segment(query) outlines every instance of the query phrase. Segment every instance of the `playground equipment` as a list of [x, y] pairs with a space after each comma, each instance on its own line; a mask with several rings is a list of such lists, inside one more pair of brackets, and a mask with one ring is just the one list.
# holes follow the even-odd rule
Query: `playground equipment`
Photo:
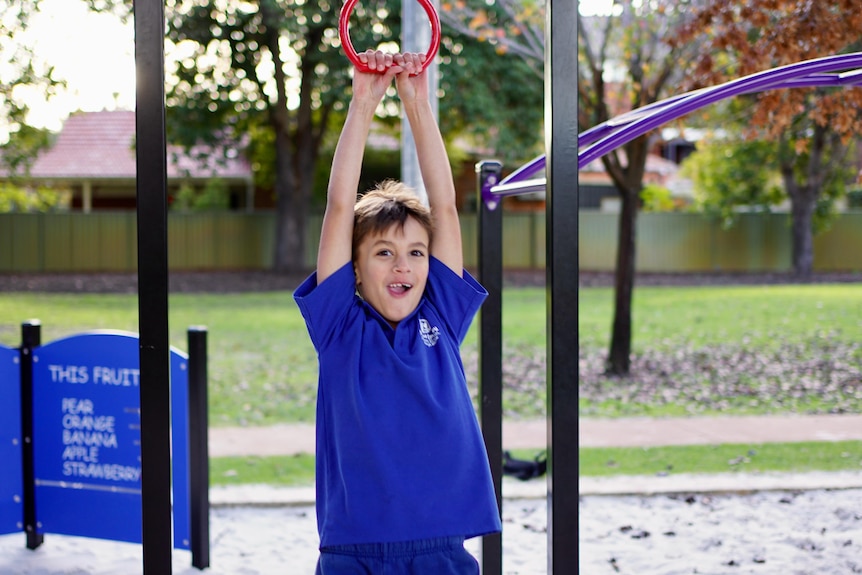
[[[339, 21], [339, 34], [345, 54], [356, 67], [362, 71], [368, 72], [369, 68], [361, 62], [351, 40], [349, 32], [349, 19], [358, 0], [347, 0], [341, 9]], [[426, 54], [426, 59], [422, 66], [422, 71], [432, 62], [439, 48], [441, 37], [441, 27], [438, 15], [431, 0], [417, 0], [424, 9], [428, 17], [431, 28], [431, 41]]]
[[[824, 57], [792, 64], [753, 74], [712, 87], [696, 90], [668, 98], [621, 115], [578, 134], [578, 168], [583, 169], [591, 162], [632, 140], [658, 127], [716, 102], [741, 95], [780, 89], [815, 87], [862, 87], [862, 52]], [[493, 201], [494, 196], [508, 196], [545, 190], [546, 180], [539, 175], [545, 172], [545, 156], [541, 155], [514, 171], [497, 185], [491, 187], [486, 201]]]
[[[577, 331], [571, 327], [577, 324], [577, 170], [582, 158], [577, 130], [577, 96], [571, 87], [577, 75], [577, 2], [546, 2], [546, 148], [548, 156], [520, 173], [525, 177], [546, 171], [548, 250], [548, 377], [549, 509], [548, 528], [549, 573], [578, 573], [576, 535], [578, 510], [578, 464], [574, 441], [577, 418]], [[142, 487], [143, 561], [144, 575], [171, 574], [170, 476], [169, 365], [167, 286], [167, 196], [164, 82], [164, 5], [159, 1], [135, 3], [135, 23], [137, 82], [137, 138], [140, 353], [142, 426], [141, 437], [146, 480]], [[742, 93], [778, 87], [798, 87], [792, 82], [812, 73], [811, 82], [828, 79], [815, 76], [836, 70], [862, 67], [860, 61], [846, 55], [847, 60], [830, 62], [796, 77], [791, 69], [786, 76], [774, 77], [758, 87], [757, 82], [716, 92], [707, 91], [665, 102], [666, 107], [657, 111], [653, 107], [608, 123], [591, 153], [596, 158], [660, 124], [695, 110], [699, 97], [702, 105]], [[487, 196], [498, 206], [500, 194], [490, 190], [500, 182], [489, 169]], [[483, 413], [497, 410], [497, 400], [482, 393]], [[556, 193], [555, 182], [573, 189], [574, 193]], [[433, 40], [425, 63], [431, 60], [438, 46]], [[496, 433], [488, 433], [485, 442], [497, 442]], [[838, 78], [858, 77], [858, 70]], [[439, 35], [439, 22], [431, 22]], [[577, 153], [578, 165], [571, 161]]]
[[[576, 98], [571, 98], [565, 87], [553, 84], [553, 77], [571, 78], [576, 76], [576, 65], [563, 56], [561, 65], [552, 61], [546, 81], [551, 93], [551, 102], [560, 103], [548, 125], [551, 131], [564, 133], [559, 144], [552, 134], [548, 139], [550, 153], [562, 159], [554, 164], [543, 154], [501, 179], [501, 165], [493, 161], [478, 163], [480, 280], [489, 292], [480, 320], [480, 390], [482, 426], [494, 471], [501, 475], [502, 450], [498, 429], [502, 419], [499, 412], [502, 350], [499, 334], [501, 323], [502, 248], [500, 199], [504, 196], [548, 190], [546, 216], [548, 235], [548, 376], [549, 517], [548, 521], [549, 573], [575, 573], [578, 569], [572, 549], [577, 547], [572, 538], [578, 529], [573, 520], [578, 514], [577, 493], [572, 492], [578, 476], [571, 431], [577, 419], [577, 341], [573, 336], [577, 318], [577, 171], [590, 162], [659, 126], [720, 100], [740, 95], [770, 90], [819, 86], [846, 87], [862, 85], [862, 52], [810, 60], [751, 75], [716, 86], [672, 97], [615, 118], [570, 138], [571, 128], [576, 122]], [[552, 24], [548, 11], [548, 26], [568, 30], [575, 16], [565, 8], [554, 13], [566, 19], [557, 18]], [[552, 193], [554, 178], [565, 187], [564, 193]], [[570, 159], [576, 151], [579, 157], [576, 171]]]

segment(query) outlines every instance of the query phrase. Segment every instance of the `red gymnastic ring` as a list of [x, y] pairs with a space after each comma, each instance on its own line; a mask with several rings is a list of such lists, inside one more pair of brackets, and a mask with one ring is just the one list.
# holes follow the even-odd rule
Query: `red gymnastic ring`
[[[349, 33], [349, 18], [358, 0], [346, 0], [341, 10], [339, 22], [339, 33], [343, 49], [349, 60], [360, 70], [364, 72], [372, 71], [365, 64], [361, 62], [352, 44]], [[430, 22], [432, 34], [430, 45], [426, 54], [426, 58], [422, 66], [422, 71], [432, 62], [439, 48], [441, 39], [440, 20], [431, 0], [417, 0], [425, 10]], [[373, 72], [382, 72], [373, 69]]]

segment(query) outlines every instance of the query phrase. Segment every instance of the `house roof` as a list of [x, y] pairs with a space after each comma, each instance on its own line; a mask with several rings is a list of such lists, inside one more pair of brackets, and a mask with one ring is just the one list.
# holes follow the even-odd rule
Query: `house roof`
[[[134, 147], [136, 128], [135, 111], [100, 111], [74, 114], [67, 119], [53, 146], [39, 155], [30, 170], [30, 177], [36, 179], [134, 179], [136, 175], [136, 155]], [[169, 178], [188, 177], [206, 179], [213, 177], [249, 180], [253, 176], [250, 164], [242, 154], [235, 150], [230, 151], [232, 156], [217, 162], [215, 156], [204, 163], [193, 158], [177, 146], [167, 146], [167, 169]], [[191, 153], [197, 157], [199, 150], [193, 149]]]

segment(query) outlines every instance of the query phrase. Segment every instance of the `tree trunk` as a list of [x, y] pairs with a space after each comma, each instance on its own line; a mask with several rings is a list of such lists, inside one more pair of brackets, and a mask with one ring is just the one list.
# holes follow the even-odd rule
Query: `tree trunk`
[[300, 273], [306, 271], [307, 267], [305, 262], [306, 210], [304, 210], [303, 192], [293, 168], [292, 154], [288, 136], [280, 126], [276, 131], [276, 180], [275, 184], [277, 200], [276, 242], [273, 267], [277, 273]]
[[635, 279], [636, 233], [636, 222], [638, 210], [638, 194], [630, 191], [620, 191], [621, 209], [618, 227], [618, 245], [616, 263], [615, 288], [615, 304], [610, 349], [606, 367], [606, 374], [618, 376], [627, 376], [630, 371], [630, 364], [632, 323], [631, 319], [632, 301]]
[[792, 224], [792, 261], [795, 274], [801, 278], [809, 278], [813, 272], [813, 240], [812, 221], [814, 209], [815, 195], [808, 190], [800, 190], [791, 204]]
[[[275, 133], [276, 165], [275, 189], [277, 200], [276, 240], [274, 254], [273, 269], [280, 273], [306, 273], [312, 264], [306, 261], [307, 220], [313, 187], [313, 177], [323, 131], [326, 127], [331, 105], [323, 105], [318, 109], [320, 122], [316, 129], [314, 119], [314, 70], [316, 59], [306, 56], [302, 58], [300, 73], [302, 79], [299, 92], [300, 102], [293, 116], [288, 110], [288, 97], [283, 63], [278, 55], [280, 38], [277, 16], [265, 2], [260, 8], [265, 12], [266, 21], [277, 23], [270, 26], [271, 32], [267, 37], [274, 60], [277, 91], [277, 101], [270, 109], [270, 121]], [[317, 53], [327, 27], [322, 23], [308, 28], [304, 39], [309, 53]]]

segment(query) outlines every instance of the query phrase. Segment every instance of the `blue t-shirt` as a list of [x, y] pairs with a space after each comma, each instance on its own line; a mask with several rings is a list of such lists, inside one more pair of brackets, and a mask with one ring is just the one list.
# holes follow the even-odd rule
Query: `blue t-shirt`
[[432, 256], [426, 290], [416, 310], [394, 328], [355, 293], [353, 264], [347, 264], [318, 285], [314, 273], [293, 294], [305, 319], [320, 363], [317, 411], [316, 454], [317, 515], [321, 546], [402, 541], [449, 536], [471, 537], [499, 531], [501, 524], [485, 448], [466, 383], [459, 347], [487, 292], [465, 271], [463, 279]]

